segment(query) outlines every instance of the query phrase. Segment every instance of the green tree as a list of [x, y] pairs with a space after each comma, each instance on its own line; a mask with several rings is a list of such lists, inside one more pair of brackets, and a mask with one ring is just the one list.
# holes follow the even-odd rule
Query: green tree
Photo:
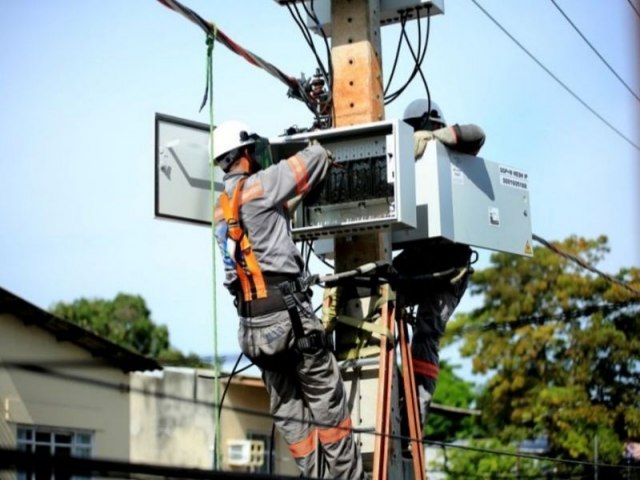
[[70, 303], [59, 302], [53, 306], [50, 313], [67, 320], [110, 340], [119, 345], [146, 356], [152, 357], [164, 364], [198, 367], [206, 365], [194, 354], [186, 355], [170, 346], [168, 328], [163, 325], [156, 325], [151, 318], [151, 311], [147, 308], [145, 300], [141, 296], [119, 293], [113, 300], [81, 298]]
[[[498, 439], [505, 443], [545, 436], [550, 442], [550, 455], [567, 459], [594, 461], [594, 444], [597, 437], [599, 462], [615, 463], [620, 461], [625, 439], [640, 439], [640, 298], [632, 292], [589, 271], [547, 248], [536, 247], [533, 259], [500, 253], [491, 255], [491, 266], [474, 274], [470, 290], [472, 295], [483, 295], [483, 305], [468, 314], [459, 315], [449, 325], [447, 340], [463, 338], [461, 354], [472, 358], [474, 372], [489, 375], [486, 391], [477, 404], [483, 413], [483, 421]], [[603, 236], [595, 240], [573, 237], [555, 245], [562, 251], [578, 257], [596, 267], [609, 250], [607, 238]], [[640, 291], [640, 269], [624, 268], [616, 275], [617, 279]]]
[[[461, 445], [457, 448], [446, 447], [443, 464], [440, 469], [444, 471], [448, 480], [465, 480], [477, 478], [488, 479], [496, 479], [509, 478], [517, 480], [555, 478], [556, 468], [553, 462], [519, 457], [517, 446], [504, 444], [494, 438], [485, 440], [473, 440], [467, 445]], [[500, 452], [499, 454], [492, 454], [491, 451]], [[509, 455], [501, 454], [506, 451]]]

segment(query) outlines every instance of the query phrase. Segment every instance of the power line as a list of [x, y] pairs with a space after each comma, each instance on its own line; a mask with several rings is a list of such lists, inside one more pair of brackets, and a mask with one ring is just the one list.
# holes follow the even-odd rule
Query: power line
[[158, 0], [158, 2], [170, 9], [180, 14], [198, 26], [204, 31], [208, 38], [213, 38], [217, 41], [222, 44], [234, 53], [244, 58], [247, 62], [264, 70], [282, 82], [289, 87], [289, 95], [294, 98], [299, 99], [314, 113], [314, 101], [307, 93], [303, 84], [295, 78], [286, 74], [276, 67], [259, 56], [242, 47], [234, 41], [222, 31], [212, 22], [206, 20], [190, 8], [183, 5], [176, 0]]
[[629, 4], [633, 9], [638, 17], [640, 18], [640, 12], [634, 4], [632, 0], [627, 0]]
[[610, 282], [618, 285], [637, 296], [640, 296], [640, 291], [624, 282], [621, 281], [597, 269], [581, 259], [575, 256], [561, 250], [543, 238], [539, 237], [536, 233], [532, 234], [532, 238], [557, 254], [600, 276]]
[[461, 328], [460, 333], [463, 334], [474, 331], [489, 331], [491, 330], [512, 332], [515, 329], [527, 325], [542, 325], [549, 321], [555, 321], [570, 320], [587, 316], [597, 313], [602, 313], [606, 315], [617, 312], [629, 307], [636, 307], [640, 306], [640, 301], [629, 301], [625, 302], [618, 302], [589, 305], [581, 308], [573, 308], [565, 309], [560, 312], [548, 315], [538, 314], [525, 315], [512, 319], [506, 319], [501, 322], [490, 321], [481, 325], [469, 325]]
[[111, 478], [144, 479], [152, 478], [177, 479], [196, 479], [209, 480], [213, 479], [226, 480], [237, 480], [250, 478], [255, 480], [288, 479], [294, 480], [302, 477], [295, 476], [275, 475], [260, 473], [251, 473], [183, 467], [137, 463], [109, 459], [77, 457], [52, 454], [41, 450], [30, 452], [0, 446], [0, 470], [9, 467], [29, 472], [36, 474], [33, 478], [78, 478], [75, 476], [97, 476]]
[[556, 8], [580, 36], [591, 49], [600, 59], [607, 67], [626, 88], [640, 103], [640, 98], [612, 67], [598, 51], [586, 37], [569, 17], [562, 9], [555, 0], [550, 0]]
[[[559, 463], [597, 467], [618, 468], [626, 468], [625, 465], [598, 463], [580, 460], [566, 459], [559, 459], [540, 455], [491, 449], [489, 448], [468, 446], [445, 442], [423, 439], [422, 442], [429, 445], [435, 445], [444, 448], [456, 448], [464, 450], [497, 455], [531, 459]], [[635, 468], [640, 470], [640, 466]]]
[[504, 27], [486, 10], [479, 4], [477, 0], [470, 0], [474, 4], [528, 56], [553, 79], [568, 93], [614, 132], [632, 146], [640, 151], [640, 146], [634, 142], [615, 127], [574, 92], [552, 72], [525, 47]]
[[[205, 406], [211, 409], [219, 408], [217, 403], [211, 402], [164, 393], [150, 392], [143, 388], [137, 388], [125, 383], [117, 383], [99, 379], [80, 376], [69, 373], [53, 370], [45, 367], [46, 362], [39, 361], [38, 363], [21, 361], [0, 360], [0, 367], [18, 369], [41, 375], [47, 375], [68, 381], [75, 382], [126, 393], [134, 393], [163, 400], [170, 400], [187, 403], [199, 406]], [[371, 435], [409, 442], [414, 442], [418, 441], [423, 444], [434, 445], [491, 454], [547, 461], [557, 463], [616, 468], [630, 468], [624, 465], [597, 463], [579, 460], [555, 458], [538, 455], [505, 451], [479, 447], [474, 447], [426, 439], [414, 439], [406, 435], [392, 434], [384, 434], [371, 429], [354, 427], [350, 429], [355, 433]], [[239, 413], [265, 418], [282, 419], [283, 417], [262, 411], [241, 407], [228, 407], [222, 406], [223, 409]], [[314, 420], [304, 420], [294, 417], [287, 417], [287, 420], [301, 422], [319, 427], [341, 429], [336, 426]], [[640, 470], [640, 466], [631, 468]]]

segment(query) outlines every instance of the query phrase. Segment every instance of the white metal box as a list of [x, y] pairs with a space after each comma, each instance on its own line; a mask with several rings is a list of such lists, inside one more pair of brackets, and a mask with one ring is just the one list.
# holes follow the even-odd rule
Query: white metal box
[[395, 250], [415, 241], [431, 238], [441, 238], [451, 241], [488, 249], [528, 256], [532, 256], [531, 210], [529, 200], [529, 176], [522, 170], [481, 158], [452, 151], [437, 141], [430, 141], [424, 154], [415, 164], [417, 229], [396, 228], [391, 238]]
[[280, 158], [286, 158], [300, 149], [302, 144], [315, 140], [332, 152], [336, 166], [332, 167], [319, 191], [306, 197], [292, 214], [292, 232], [295, 239], [302, 240], [366, 233], [376, 230], [388, 229], [396, 224], [405, 228], [416, 227], [415, 190], [413, 148], [413, 135], [411, 127], [400, 120], [391, 120], [303, 133], [270, 139], [273, 155]]

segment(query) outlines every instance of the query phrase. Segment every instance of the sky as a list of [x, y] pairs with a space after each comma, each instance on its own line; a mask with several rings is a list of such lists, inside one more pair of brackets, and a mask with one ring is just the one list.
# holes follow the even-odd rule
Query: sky
[[[45, 309], [81, 298], [112, 298], [120, 292], [143, 296], [156, 323], [168, 326], [173, 347], [207, 357], [214, 352], [214, 314], [211, 229], [154, 217], [154, 120], [156, 112], [208, 124], [208, 110], [198, 111], [205, 87], [206, 47], [202, 30], [155, 0], [70, 1], [2, 0], [0, 27], [0, 286]], [[561, 86], [514, 43], [470, 0], [445, 0], [445, 14], [432, 17], [428, 52], [423, 67], [431, 93], [449, 123], [477, 123], [488, 136], [481, 155], [489, 160], [514, 166], [528, 173], [533, 232], [548, 240], [561, 240], [572, 234], [592, 238], [606, 233], [612, 251], [597, 268], [609, 273], [640, 264], [640, 103], [605, 66], [550, 1], [477, 0], [485, 9], [578, 97], [630, 140], [621, 138]], [[287, 97], [287, 86], [217, 44], [213, 52], [214, 124], [231, 119], [243, 120], [264, 136], [275, 136], [291, 125], [310, 126], [312, 119], [304, 104]], [[313, 75], [316, 63], [288, 11], [273, 0], [184, 0], [186, 4], [243, 46], [292, 76]], [[560, 0], [556, 2], [623, 80], [640, 96], [640, 17], [638, 0]], [[218, 353], [232, 357], [239, 353], [236, 336], [237, 320], [229, 295], [217, 286]], [[426, 94], [417, 78], [400, 98], [385, 108], [386, 119], [400, 118], [407, 103]], [[381, 29], [384, 78], [388, 78], [400, 29], [390, 25]], [[414, 65], [405, 46], [393, 86], [399, 86]], [[457, 362], [457, 350], [445, 349], [443, 358]], [[462, 312], [474, 304], [467, 295], [458, 309]], [[491, 251], [481, 250], [480, 265], [486, 265]], [[415, 22], [408, 26], [411, 39], [417, 34]]]

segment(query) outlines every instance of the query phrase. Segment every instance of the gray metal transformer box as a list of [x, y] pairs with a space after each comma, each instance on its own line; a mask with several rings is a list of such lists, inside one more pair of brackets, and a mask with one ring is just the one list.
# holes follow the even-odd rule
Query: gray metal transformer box
[[492, 250], [527, 256], [533, 256], [528, 175], [520, 169], [486, 160], [480, 157], [468, 155], [450, 150], [438, 141], [430, 141], [422, 158], [417, 161], [415, 167], [417, 228], [395, 228], [392, 237], [393, 249], [399, 249], [417, 241], [432, 239], [441, 239]]

